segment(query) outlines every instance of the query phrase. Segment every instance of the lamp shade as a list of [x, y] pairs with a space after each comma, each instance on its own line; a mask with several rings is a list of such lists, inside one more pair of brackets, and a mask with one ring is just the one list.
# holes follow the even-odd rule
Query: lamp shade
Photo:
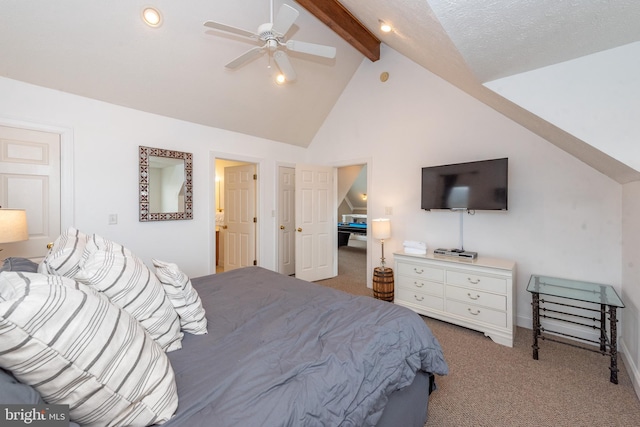
[[26, 210], [10, 209], [0, 209], [0, 243], [7, 243], [28, 240], [29, 236], [27, 226]]
[[381, 218], [377, 219], [372, 219], [372, 228], [373, 238], [382, 240], [390, 238], [391, 232], [390, 220], [385, 218]]

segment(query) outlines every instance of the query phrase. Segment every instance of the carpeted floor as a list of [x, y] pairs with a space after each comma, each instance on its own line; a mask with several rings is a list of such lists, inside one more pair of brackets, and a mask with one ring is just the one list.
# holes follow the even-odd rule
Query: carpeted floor
[[362, 248], [347, 246], [342, 246], [338, 248], [338, 277], [315, 282], [317, 283], [326, 286], [342, 290], [351, 294], [369, 296], [373, 297], [373, 290], [366, 287], [366, 249]]
[[[428, 421], [424, 427], [505, 426], [541, 427], [552, 426], [640, 426], [640, 402], [634, 391], [622, 357], [618, 357], [619, 373], [619, 385], [609, 383], [609, 358], [599, 354], [548, 341], [541, 341], [538, 361], [533, 360], [531, 353], [531, 330], [518, 327], [514, 347], [510, 348], [495, 343], [481, 333], [428, 318], [422, 317], [440, 342], [450, 368], [450, 375], [436, 378], [438, 389], [431, 395]], [[358, 248], [341, 247], [339, 253], [339, 277], [317, 282], [317, 283], [360, 295], [372, 296], [372, 291], [365, 286], [366, 251]]]

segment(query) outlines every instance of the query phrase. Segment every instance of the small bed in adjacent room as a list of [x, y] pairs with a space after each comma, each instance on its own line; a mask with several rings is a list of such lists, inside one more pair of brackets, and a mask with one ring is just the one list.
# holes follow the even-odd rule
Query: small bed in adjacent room
[[356, 296], [283, 275], [258, 267], [249, 267], [229, 272], [192, 279], [192, 284], [199, 294], [208, 320], [208, 335], [184, 335], [182, 349], [168, 353], [175, 374], [179, 398], [177, 414], [164, 425], [168, 427], [230, 426], [423, 426], [426, 420], [429, 395], [433, 387], [433, 374], [444, 375], [448, 369], [439, 344], [422, 319], [410, 310], [368, 297]]

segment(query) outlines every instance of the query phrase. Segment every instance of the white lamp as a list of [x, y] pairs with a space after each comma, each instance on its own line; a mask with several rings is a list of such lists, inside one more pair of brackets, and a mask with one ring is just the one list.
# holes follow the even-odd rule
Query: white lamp
[[385, 266], [384, 247], [384, 240], [389, 238], [391, 231], [390, 220], [385, 218], [381, 218], [377, 219], [372, 219], [372, 233], [374, 238], [381, 240], [382, 253], [381, 262], [381, 266], [384, 270]]
[[0, 244], [28, 240], [29, 236], [28, 233], [26, 211], [17, 209], [0, 209]]

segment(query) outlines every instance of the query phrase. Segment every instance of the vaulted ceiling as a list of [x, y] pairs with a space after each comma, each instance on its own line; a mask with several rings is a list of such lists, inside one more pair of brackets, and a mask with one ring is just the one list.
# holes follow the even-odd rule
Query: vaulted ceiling
[[[28, 1], [0, 0], [0, 76], [14, 79], [144, 111], [304, 147], [308, 145], [362, 61], [371, 56], [357, 44], [363, 31], [371, 36], [604, 173], [621, 183], [639, 179], [637, 171], [492, 91], [483, 83], [588, 55], [640, 40], [640, 3], [636, 0], [464, 0], [366, 0], [315, 1], [245, 0], [175, 2], [170, 0], [100, 2], [80, 0], [32, 0]], [[336, 59], [317, 58], [300, 52], [288, 52], [299, 79], [292, 83], [279, 86], [272, 81], [277, 68], [270, 55], [262, 55], [236, 70], [225, 69], [225, 64], [257, 44], [246, 38], [202, 26], [209, 19], [254, 32], [260, 24], [271, 21], [272, 12], [286, 2], [301, 13], [285, 38], [337, 47]], [[142, 8], [150, 4], [162, 11], [163, 23], [157, 28], [146, 27], [141, 18]], [[338, 3], [354, 20], [322, 15], [316, 6]], [[393, 25], [394, 31], [384, 34], [378, 29], [380, 19]]]

